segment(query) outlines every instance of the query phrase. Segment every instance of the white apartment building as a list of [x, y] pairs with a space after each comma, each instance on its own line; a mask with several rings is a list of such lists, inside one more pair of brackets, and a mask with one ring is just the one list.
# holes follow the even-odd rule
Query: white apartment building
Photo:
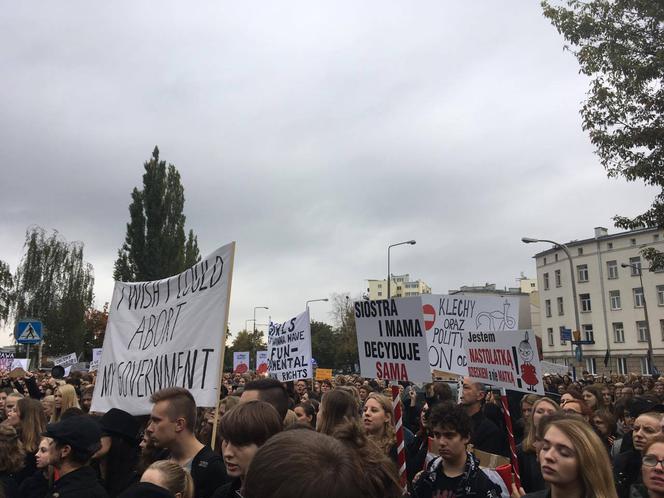
[[[597, 227], [593, 238], [565, 243], [571, 255], [576, 289], [581, 339], [594, 342], [582, 347], [584, 368], [592, 373], [648, 373], [650, 369], [647, 361], [648, 327], [650, 331], [655, 367], [664, 372], [664, 271], [654, 272], [649, 270], [640, 253], [646, 246], [664, 250], [664, 231], [656, 229], [644, 229], [610, 235], [605, 228]], [[576, 330], [569, 260], [563, 250], [555, 246], [535, 255], [540, 305], [540, 315], [543, 351], [545, 359], [562, 364], [576, 364], [573, 345], [561, 337], [562, 328]], [[646, 302], [649, 321], [645, 320], [645, 306]], [[643, 288], [638, 277], [642, 269]], [[607, 352], [609, 353], [607, 367], [605, 361]], [[633, 265], [627, 268], [621, 264]]]
[[[409, 273], [401, 275], [391, 275], [391, 288], [390, 290], [392, 298], [407, 297], [425, 294], [431, 294], [431, 287], [427, 285], [424, 281], [420, 280], [411, 281]], [[367, 296], [371, 300], [387, 299], [387, 279], [379, 280], [368, 279]]]

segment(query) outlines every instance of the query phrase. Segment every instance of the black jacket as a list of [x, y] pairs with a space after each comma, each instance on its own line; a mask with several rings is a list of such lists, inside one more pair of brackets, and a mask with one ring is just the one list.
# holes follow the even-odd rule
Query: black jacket
[[490, 453], [499, 455], [508, 456], [506, 439], [500, 429], [489, 419], [484, 415], [481, 410], [471, 417], [472, 426], [471, 435], [471, 443], [476, 449]]
[[216, 489], [225, 484], [229, 481], [223, 461], [222, 457], [206, 445], [199, 452], [193, 459], [191, 467], [191, 475], [194, 482], [195, 490], [195, 498], [210, 498]]
[[[488, 476], [480, 469], [478, 459], [468, 452], [463, 476], [458, 485], [454, 493], [458, 497], [475, 497], [496, 498], [501, 497], [501, 489], [499, 485], [492, 482]], [[436, 495], [436, 482], [439, 474], [443, 472], [443, 466], [442, 458], [438, 457], [430, 463], [426, 470], [413, 485], [413, 490], [412, 497], [417, 498], [430, 498]]]
[[238, 478], [234, 478], [229, 482], [217, 489], [212, 496], [212, 498], [238, 498], [241, 485], [241, 480]]
[[630, 486], [641, 481], [641, 456], [639, 451], [633, 450], [618, 454], [614, 461], [614, 477], [616, 485], [616, 490], [619, 498], [628, 498], [630, 494]]
[[19, 489], [20, 491], [20, 496], [24, 498], [42, 498], [48, 493], [49, 487], [49, 483], [42, 470], [38, 470], [33, 473], [33, 475], [25, 479], [21, 484]]
[[522, 486], [526, 493], [531, 493], [537, 491], [544, 490], [546, 485], [541, 472], [541, 467], [537, 459], [536, 453], [532, 452], [524, 452], [521, 444], [519, 444], [516, 451], [519, 470], [519, 474]]
[[108, 494], [97, 479], [95, 471], [89, 466], [84, 466], [76, 470], [69, 472], [56, 481], [53, 486], [52, 491], [45, 496], [48, 498], [108, 498]]

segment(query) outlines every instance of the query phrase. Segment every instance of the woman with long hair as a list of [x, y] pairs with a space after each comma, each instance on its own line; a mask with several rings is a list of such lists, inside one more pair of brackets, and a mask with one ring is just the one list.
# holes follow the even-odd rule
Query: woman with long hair
[[51, 423], [58, 422], [63, 412], [72, 407], [80, 409], [78, 398], [74, 386], [67, 384], [62, 384], [55, 389], [54, 396], [54, 410], [50, 421]]
[[42, 437], [42, 433], [46, 430], [46, 420], [40, 401], [30, 398], [23, 398], [18, 400], [13, 412], [18, 418], [18, 423], [15, 427], [25, 450], [25, 455], [24, 468], [15, 476], [19, 484], [25, 479], [33, 475], [37, 469], [36, 454]]
[[308, 425], [312, 428], [316, 428], [316, 412], [315, 405], [310, 401], [303, 401], [294, 407], [294, 412], [298, 419], [298, 422]]
[[3, 424], [0, 427], [0, 491], [4, 492], [4, 498], [18, 498], [20, 495], [18, 489], [18, 484], [14, 476], [21, 470], [24, 463], [25, 452], [22, 444], [14, 427]]
[[594, 412], [605, 409], [604, 398], [602, 394], [602, 387], [597, 385], [590, 385], [583, 388], [582, 395], [584, 400], [589, 408]]
[[527, 431], [523, 440], [517, 447], [517, 456], [521, 479], [522, 486], [526, 492], [532, 492], [541, 490], [545, 488], [545, 482], [541, 472], [539, 463], [537, 460], [537, 450], [536, 446], [537, 438], [537, 433], [540, 423], [543, 418], [560, 410], [558, 403], [547, 397], [542, 397], [533, 403], [529, 418], [526, 423]]
[[53, 476], [49, 458], [49, 449], [52, 439], [47, 437], [43, 437], [35, 454], [36, 462], [36, 470], [34, 474], [23, 480], [20, 486], [20, 495], [24, 498], [42, 498], [47, 495], [49, 489], [52, 484], [52, 480]]
[[319, 409], [316, 427], [317, 431], [328, 435], [332, 435], [337, 426], [349, 422], [359, 423], [359, 404], [353, 395], [348, 391], [337, 388], [327, 392], [323, 397]]
[[617, 427], [616, 420], [612, 413], [605, 409], [603, 410], [599, 410], [595, 412], [591, 419], [591, 423], [600, 438], [605, 444], [607, 451], [611, 452], [611, 449], [616, 439], [616, 431]]
[[542, 475], [549, 488], [525, 495], [529, 498], [541, 498], [545, 497], [556, 498], [617, 498], [615, 486], [611, 476], [611, 467], [609, 459], [601, 441], [588, 424], [577, 416], [573, 415], [565, 417], [549, 419], [546, 423], [542, 441], [538, 445], [538, 455]]

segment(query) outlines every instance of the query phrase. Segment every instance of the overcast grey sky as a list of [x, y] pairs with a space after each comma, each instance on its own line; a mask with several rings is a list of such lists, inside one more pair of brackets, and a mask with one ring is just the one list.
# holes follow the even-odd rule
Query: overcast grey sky
[[[229, 320], [233, 330], [243, 328], [256, 306], [269, 306], [273, 318], [281, 321], [303, 310], [305, 301], [338, 293], [361, 296], [368, 278], [386, 278], [386, 245], [413, 238], [418, 244], [394, 249], [391, 271], [426, 280], [439, 294], [465, 284], [513, 285], [520, 272], [535, 276], [533, 253], [547, 246], [524, 246], [519, 237], [527, 235], [563, 241], [591, 237], [596, 225], [610, 228], [613, 214], [633, 215], [647, 208], [654, 193], [641, 184], [607, 179], [583, 130], [578, 111], [588, 85], [561, 37], [542, 15], [538, 1], [357, 1], [309, 2], [128, 2], [5, 3], [0, 21], [0, 58], [3, 70], [0, 98], [0, 165], [4, 190], [0, 200], [0, 257], [14, 269], [19, 262], [26, 228], [34, 224], [59, 230], [66, 239], [84, 241], [86, 258], [95, 266], [97, 306], [111, 298], [113, 262], [124, 238], [132, 187], [141, 185], [143, 166], [157, 143], [163, 159], [178, 166], [185, 189], [187, 226], [196, 232], [204, 255], [231, 240], [238, 241]], [[331, 321], [327, 304], [312, 304], [312, 319]], [[267, 313], [259, 310], [258, 323], [267, 321]]]

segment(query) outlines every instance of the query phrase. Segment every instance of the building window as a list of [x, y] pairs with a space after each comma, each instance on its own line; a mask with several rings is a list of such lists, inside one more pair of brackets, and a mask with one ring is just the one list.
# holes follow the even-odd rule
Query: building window
[[591, 306], [591, 301], [590, 294], [581, 294], [579, 295], [581, 306], [581, 311], [584, 312], [590, 312], [592, 311]]
[[584, 336], [585, 341], [590, 341], [594, 342], [594, 338], [593, 325], [591, 324], [584, 324], [582, 325], [582, 329]]
[[634, 246], [638, 243], [637, 242], [636, 238], [631, 238], [630, 241], [631, 245]]
[[636, 324], [638, 335], [638, 341], [641, 342], [647, 342], [648, 336], [647, 323], [644, 321], [637, 321]]
[[643, 375], [649, 375], [651, 372], [649, 361], [648, 357], [641, 357], [640, 359], [641, 373]]
[[549, 290], [550, 286], [549, 278], [549, 274], [548, 272], [543, 274], [543, 284], [544, 290]]
[[580, 246], [577, 250], [577, 252], [579, 256], [583, 255], [583, 248], [581, 247]]
[[382, 284], [380, 283], [376, 286], [380, 289], [382, 288]]
[[653, 241], [659, 241], [659, 234], [654, 234], [653, 237]]
[[639, 257], [632, 257], [629, 262], [631, 269], [631, 276], [638, 276], [640, 275], [641, 267], [641, 258]]
[[543, 259], [543, 264], [546, 265], [547, 263], [547, 259], [545, 256]]
[[380, 298], [382, 296], [382, 292], [380, 291], [378, 291], [377, 294]]
[[617, 310], [621, 309], [621, 302], [620, 291], [618, 290], [610, 290], [609, 293], [611, 310]]
[[563, 332], [565, 328], [564, 326], [560, 326], [559, 329], [560, 336], [560, 340], [561, 346], [565, 346], [566, 345], [566, 341], [563, 337]]
[[557, 262], [559, 258], [559, 257], [558, 253], [555, 253], [554, 258], [554, 260]]
[[614, 338], [614, 342], [617, 343], [623, 343], [625, 342], [624, 331], [624, 327], [622, 322], [614, 322], [612, 323]]
[[585, 361], [586, 370], [591, 374], [596, 374], [596, 359], [594, 358], [586, 358]]
[[554, 341], [553, 328], [549, 328], [547, 329], [548, 341], [548, 345], [550, 346], [554, 346]]
[[644, 307], [644, 303], [645, 301], [644, 297], [643, 288], [639, 287], [640, 288], [634, 288], [633, 290], [634, 302], [634, 307], [637, 308]]
[[619, 358], [616, 358], [617, 364], [617, 368], [618, 374], [623, 375], [627, 375], [627, 359], [623, 357]]
[[585, 264], [581, 265], [577, 265], [577, 281], [580, 282], [588, 282], [589, 279], [588, 266]]
[[658, 285], [656, 288], [657, 292], [657, 297], [659, 307], [660, 306], [664, 306], [664, 285]]
[[552, 316], [551, 301], [552, 300], [549, 299], [545, 300], [545, 311], [546, 317], [550, 317]]
[[562, 286], [561, 275], [561, 270], [555, 270], [554, 274], [555, 276], [555, 281], [556, 287], [560, 287]]
[[612, 242], [608, 242], [607, 245], [607, 249], [609, 250], [613, 249], [613, 244]]
[[560, 316], [564, 315], [563, 298], [558, 296], [557, 301], [558, 315]]
[[662, 339], [664, 342], [664, 319], [660, 319], [660, 330]]
[[616, 279], [619, 277], [618, 272], [618, 267], [616, 259], [611, 261], [607, 261], [607, 267], [608, 279]]

